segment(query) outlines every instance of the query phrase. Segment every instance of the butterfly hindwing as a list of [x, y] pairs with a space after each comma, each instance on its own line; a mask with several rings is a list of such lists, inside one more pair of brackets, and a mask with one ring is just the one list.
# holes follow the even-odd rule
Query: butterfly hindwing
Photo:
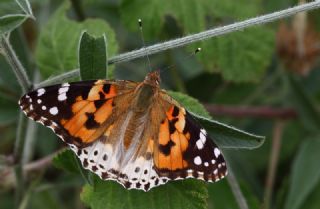
[[191, 115], [184, 108], [179, 106], [176, 102], [170, 102], [173, 100], [169, 100], [170, 105], [163, 105], [166, 109], [166, 118], [162, 122], [159, 129], [159, 136], [158, 138], [159, 142], [155, 152], [155, 166], [160, 176], [165, 176], [171, 179], [191, 178], [191, 177], [214, 182], [224, 177], [227, 173], [226, 164], [220, 150], [209, 137], [207, 133]]

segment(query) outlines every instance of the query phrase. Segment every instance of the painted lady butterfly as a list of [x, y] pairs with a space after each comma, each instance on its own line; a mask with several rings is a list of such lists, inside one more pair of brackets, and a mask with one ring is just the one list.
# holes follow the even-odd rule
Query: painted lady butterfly
[[220, 150], [208, 136], [206, 132], [184, 108], [164, 91], [160, 89], [160, 76], [158, 70], [149, 73], [143, 82], [136, 82], [124, 80], [104, 80], [84, 81], [60, 84], [38, 89], [23, 96], [19, 102], [21, 108], [28, 117], [52, 129], [63, 141], [67, 143], [79, 158], [84, 168], [88, 169], [105, 180], [115, 180], [128, 189], [134, 188], [146, 191], [154, 187], [165, 183], [169, 180], [174, 180], [188, 178], [195, 178], [211, 182], [218, 181], [227, 174], [226, 164]]

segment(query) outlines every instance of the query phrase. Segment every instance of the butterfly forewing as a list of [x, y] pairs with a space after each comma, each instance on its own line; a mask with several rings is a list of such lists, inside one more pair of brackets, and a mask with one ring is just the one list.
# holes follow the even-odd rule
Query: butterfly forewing
[[128, 94], [135, 86], [135, 82], [120, 82], [116, 83], [112, 81], [98, 80], [91, 81], [86, 81], [60, 84], [42, 88], [40, 88], [25, 95], [20, 99], [19, 104], [28, 117], [49, 127], [60, 137], [66, 142], [70, 144], [74, 144], [80, 147], [89, 144], [99, 137], [102, 131], [107, 128], [108, 124], [105, 123], [111, 114], [115, 102], [115, 98], [119, 96]]

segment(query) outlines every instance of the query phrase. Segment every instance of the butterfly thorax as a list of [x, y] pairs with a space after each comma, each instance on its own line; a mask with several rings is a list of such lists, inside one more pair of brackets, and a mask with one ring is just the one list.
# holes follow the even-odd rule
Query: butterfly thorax
[[158, 95], [157, 93], [160, 89], [160, 76], [159, 71], [154, 71], [152, 72], [151, 72], [146, 76], [144, 81], [139, 85], [137, 87], [135, 91], [137, 96], [136, 95], [135, 100], [133, 104], [134, 110], [136, 112], [144, 112], [150, 108], [148, 107], [151, 107], [153, 102], [155, 102], [156, 96]]

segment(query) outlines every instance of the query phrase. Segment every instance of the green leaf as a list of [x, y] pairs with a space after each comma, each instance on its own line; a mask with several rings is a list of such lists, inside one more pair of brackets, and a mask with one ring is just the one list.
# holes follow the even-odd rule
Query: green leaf
[[107, 65], [106, 42], [106, 38], [103, 34], [101, 37], [96, 38], [92, 36], [85, 32], [84, 32], [82, 36], [81, 35], [79, 55], [80, 71], [81, 80], [100, 79], [107, 78]]
[[293, 103], [298, 111], [299, 115], [302, 120], [307, 130], [318, 132], [320, 128], [320, 114], [316, 107], [314, 103], [304, 88], [299, 82], [292, 74], [288, 74], [288, 78], [291, 89], [291, 92], [294, 103]]
[[225, 35], [226, 36], [217, 37], [202, 44], [203, 52], [199, 54], [199, 57], [202, 62], [210, 72], [220, 72], [225, 80], [230, 80], [236, 82], [253, 81], [257, 81], [261, 79], [266, 69], [270, 62], [274, 49], [274, 34], [272, 30], [264, 26], [260, 26], [243, 31]]
[[0, 17], [0, 35], [5, 34], [10, 32], [22, 24], [27, 18], [25, 15], [8, 15]]
[[214, 17], [224, 19], [222, 18], [242, 19], [251, 17], [256, 15], [261, 11], [262, 1], [260, 0], [236, 0], [238, 1], [230, 0], [226, 0], [222, 1], [216, 0], [208, 0], [204, 2], [206, 10], [206, 11]]
[[318, 183], [315, 187], [315, 188], [309, 196], [304, 202], [304, 203], [300, 208], [314, 209], [318, 209], [320, 204], [320, 197], [319, 199], [320, 193], [320, 183]]
[[320, 137], [319, 135], [312, 138], [304, 140], [295, 160], [293, 166], [291, 173], [292, 173], [290, 184], [289, 192], [286, 201], [285, 209], [296, 209], [301, 208], [301, 206], [304, 201], [320, 181], [320, 168], [319, 164], [320, 154], [319, 149], [320, 151]]
[[[166, 0], [168, 1], [158, 0], [149, 0], [147, 4], [145, 0], [123, 0], [120, 9], [122, 19], [126, 26], [135, 31], [137, 31], [137, 21], [140, 17], [145, 25], [144, 30], [146, 37], [153, 38], [157, 37], [162, 30], [163, 24], [164, 26], [166, 16], [171, 16], [175, 18], [186, 34], [193, 32], [199, 32], [205, 30], [207, 26], [205, 23], [208, 18], [230, 18], [235, 19], [253, 16], [258, 13], [261, 0], [238, 0], [240, 1], [228, 0], [223, 1], [215, 0], [205, 0], [194, 2], [194, 0], [174, 1]], [[212, 21], [211, 23], [212, 25], [216, 22]]]
[[175, 92], [169, 92], [170, 95], [187, 108], [196, 119], [200, 122], [212, 137], [214, 141], [219, 147], [224, 148], [252, 149], [257, 148], [263, 144], [265, 139], [263, 136], [259, 136], [252, 134], [246, 132], [224, 124], [208, 118], [211, 118], [209, 114], [201, 104], [196, 100], [188, 96], [181, 93]]
[[[130, 1], [132, 0], [124, 0], [120, 10], [122, 15], [123, 22], [134, 31], [137, 31], [137, 25], [136, 21], [131, 21], [140, 18], [144, 21], [144, 33], [147, 38], [154, 38], [159, 37], [160, 32], [164, 33], [164, 25], [167, 16], [173, 16], [185, 34], [200, 32], [205, 30], [209, 27], [216, 27], [216, 25], [226, 25], [237, 20], [252, 17], [260, 13], [260, 8], [262, 7], [261, 0], [241, 0], [237, 1], [231, 0], [222, 1], [216, 0], [203, 0], [196, 3], [192, 0], [180, 1], [165, 1], [165, 3], [161, 0], [150, 0], [146, 5], [144, 0]], [[207, 72], [219, 72], [223, 75], [224, 79], [237, 82], [252, 81], [257, 81], [262, 78], [266, 69], [269, 64], [274, 51], [274, 32], [269, 28], [265, 26], [260, 26], [240, 32], [236, 32], [190, 45], [191, 51], [200, 46], [204, 50], [196, 57], [205, 65]]]
[[[2, 0], [0, 3], [0, 35], [2, 35], [10, 32], [19, 26], [29, 17], [33, 17], [29, 2], [26, 0], [18, 0], [14, 1], [10, 0]], [[28, 7], [28, 10], [24, 10], [27, 9]]]
[[[219, 181], [218, 183], [214, 184], [208, 184], [209, 199], [208, 204], [209, 202], [209, 207], [207, 208], [214, 209], [237, 209], [239, 208], [238, 204], [235, 199], [234, 195], [228, 183], [228, 181]], [[242, 184], [240, 181], [241, 191], [242, 191], [245, 198], [250, 209], [255, 209], [259, 208], [259, 201], [252, 191], [247, 187], [248, 183], [246, 182], [247, 184]]]
[[69, 0], [58, 9], [41, 32], [38, 44], [36, 50], [36, 61], [44, 78], [62, 73], [74, 69], [78, 67], [78, 52], [79, 40], [82, 32], [85, 31], [92, 35], [99, 36], [105, 33], [108, 40], [108, 55], [114, 55], [117, 50], [117, 45], [114, 32], [108, 24], [104, 20], [98, 19], [87, 19], [83, 22], [76, 22], [71, 20], [66, 17], [66, 13], [69, 7]]
[[96, 175], [95, 180], [95, 187], [89, 185], [85, 185], [81, 194], [82, 201], [93, 209], [119, 209], [123, 208], [130, 209], [174, 209], [178, 208], [191, 209], [196, 209], [207, 208], [206, 200], [208, 196], [206, 187], [203, 182], [192, 179], [181, 181], [175, 181], [155, 188], [147, 192], [135, 190], [126, 190], [119, 184], [112, 181], [102, 181]]
[[76, 159], [73, 152], [67, 148], [56, 155], [53, 159], [53, 165], [58, 168], [62, 169], [71, 173], [74, 173], [79, 174], [79, 170], [77, 164]]

